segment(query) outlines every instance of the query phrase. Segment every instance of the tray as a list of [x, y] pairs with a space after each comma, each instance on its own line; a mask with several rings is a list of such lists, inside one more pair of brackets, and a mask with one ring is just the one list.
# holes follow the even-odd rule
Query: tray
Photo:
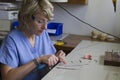
[[116, 54], [118, 53], [109, 52], [105, 52], [104, 61], [104, 65], [119, 66], [120, 66], [120, 55]]

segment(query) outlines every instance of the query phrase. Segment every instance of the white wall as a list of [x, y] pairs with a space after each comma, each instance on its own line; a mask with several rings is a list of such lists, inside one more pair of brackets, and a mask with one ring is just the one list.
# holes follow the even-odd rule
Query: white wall
[[[117, 9], [115, 14], [113, 6], [112, 1], [112, 0], [88, 0], [88, 5], [72, 4], [59, 4], [68, 10], [74, 15], [86, 22], [99, 29], [103, 31], [119, 37], [120, 37], [120, 7], [119, 9], [120, 4], [120, 0], [117, 0]], [[94, 30], [87, 25], [77, 20], [68, 14], [62, 9], [55, 4], [54, 3], [55, 9], [55, 18], [54, 22], [60, 22], [64, 23], [64, 33], [68, 33], [84, 35], [90, 35], [91, 30]]]

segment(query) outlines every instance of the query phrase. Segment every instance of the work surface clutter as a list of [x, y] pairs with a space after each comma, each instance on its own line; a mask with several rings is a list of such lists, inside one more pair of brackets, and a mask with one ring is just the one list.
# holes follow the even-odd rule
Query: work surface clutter
[[64, 64], [60, 63], [51, 70], [42, 80], [120, 80], [120, 67], [118, 66], [108, 65], [104, 64], [104, 63], [105, 52], [107, 51], [111, 52], [112, 51], [118, 51], [119, 53], [120, 48], [120, 44], [116, 43], [105, 42], [101, 42], [93, 41], [92, 41], [85, 40], [81, 41], [75, 49], [69, 54], [68, 54], [66, 58], [68, 63], [66, 64]]

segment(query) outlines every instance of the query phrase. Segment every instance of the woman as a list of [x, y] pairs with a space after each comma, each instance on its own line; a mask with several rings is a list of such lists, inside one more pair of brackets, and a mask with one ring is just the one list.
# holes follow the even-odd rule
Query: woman
[[48, 65], [49, 67], [53, 66], [60, 61], [64, 63], [66, 63], [65, 58], [65, 53], [61, 50], [56, 53], [56, 50], [53, 45], [45, 29], [46, 29], [47, 23], [48, 21], [53, 19], [53, 7], [51, 3], [47, 0], [23, 0], [21, 6], [21, 8], [19, 12], [18, 19], [20, 24], [18, 28], [10, 32], [6, 38], [4, 40], [1, 47], [0, 55], [1, 69], [2, 79], [5, 80], [40, 80], [43, 76], [40, 70], [38, 69], [42, 69], [43, 72], [44, 68], [44, 67]]

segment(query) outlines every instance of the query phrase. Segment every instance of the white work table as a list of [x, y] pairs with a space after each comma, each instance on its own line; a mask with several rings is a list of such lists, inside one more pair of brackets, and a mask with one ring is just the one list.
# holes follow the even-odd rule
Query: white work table
[[[68, 63], [65, 65], [64, 65], [61, 63], [60, 63], [53, 68], [42, 80], [120, 80], [120, 67], [112, 66], [110, 66], [104, 65], [104, 60], [103, 60], [105, 52], [106, 51], [113, 51], [111, 50], [115, 51], [120, 50], [120, 44], [116, 43], [100, 42], [84, 40], [80, 42], [73, 51], [69, 54], [68, 54], [66, 58]], [[92, 56], [92, 60], [84, 59], [83, 58], [84, 54], [85, 55], [87, 54], [91, 54]]]

